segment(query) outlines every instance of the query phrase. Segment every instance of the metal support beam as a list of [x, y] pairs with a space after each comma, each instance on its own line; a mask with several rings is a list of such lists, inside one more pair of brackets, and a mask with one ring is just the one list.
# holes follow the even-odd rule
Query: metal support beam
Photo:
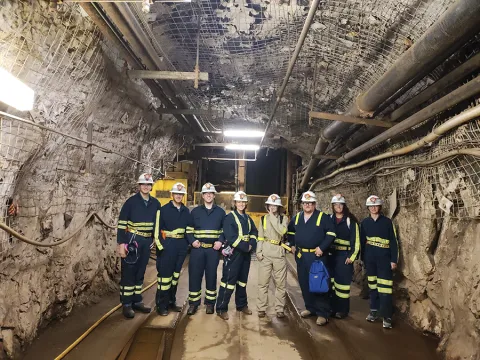
[[359, 124], [370, 125], [380, 127], [388, 128], [393, 127], [391, 123], [385, 121], [372, 119], [366, 119], [362, 118], [343, 115], [327, 113], [323, 112], [318, 112], [310, 111], [309, 114], [310, 119], [314, 119], [329, 120], [345, 122]]
[[[128, 70], [127, 75], [131, 78], [149, 79], [174, 80], [196, 80], [196, 72], [188, 72], [166, 71], [139, 70]], [[209, 74], [206, 72], [199, 72], [198, 79], [202, 81], [209, 81]]]
[[339, 158], [339, 156], [333, 155], [324, 154], [322, 155], [318, 154], [311, 156], [315, 159], [321, 160], [324, 159], [331, 160], [335, 160]]

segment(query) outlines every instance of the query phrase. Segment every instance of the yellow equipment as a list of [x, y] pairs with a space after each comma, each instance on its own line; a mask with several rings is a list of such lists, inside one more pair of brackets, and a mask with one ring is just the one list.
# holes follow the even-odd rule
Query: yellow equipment
[[187, 179], [162, 179], [156, 181], [153, 185], [150, 195], [158, 199], [162, 206], [169, 202], [172, 198], [170, 192], [175, 185], [180, 182], [188, 189], [188, 184]]

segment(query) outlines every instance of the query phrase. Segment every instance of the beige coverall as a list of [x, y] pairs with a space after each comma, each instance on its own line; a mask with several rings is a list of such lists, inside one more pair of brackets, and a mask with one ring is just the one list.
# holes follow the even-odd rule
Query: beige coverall
[[286, 251], [284, 248], [277, 244], [272, 243], [271, 241], [278, 242], [281, 240], [283, 235], [287, 232], [288, 220], [287, 216], [283, 215], [281, 223], [279, 216], [268, 214], [261, 218], [258, 228], [258, 238], [256, 254], [259, 262], [257, 311], [266, 311], [268, 303], [268, 288], [272, 274], [276, 288], [275, 297], [275, 312], [283, 312], [286, 300], [286, 276], [287, 268], [285, 255]]

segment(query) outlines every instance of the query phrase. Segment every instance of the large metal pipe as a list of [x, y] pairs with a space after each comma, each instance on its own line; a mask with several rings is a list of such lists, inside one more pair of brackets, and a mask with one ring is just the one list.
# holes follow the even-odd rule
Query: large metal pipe
[[344, 155], [339, 159], [327, 166], [325, 170], [331, 170], [335, 165], [348, 161], [371, 148], [405, 131], [442, 112], [463, 101], [471, 98], [480, 92], [480, 75], [474, 79], [441, 98], [408, 118], [351, 151]]
[[297, 59], [300, 52], [303, 46], [306, 37], [313, 21], [314, 16], [318, 7], [320, 0], [313, 0], [308, 13], [301, 33], [298, 40], [293, 54], [292, 55], [288, 65], [287, 71], [280, 89], [278, 93], [276, 101], [273, 109], [265, 128], [265, 133], [261, 139], [260, 146], [262, 146], [266, 135], [282, 98]]
[[[318, 179], [311, 184], [310, 191], [320, 182], [326, 180], [335, 176], [342, 172], [358, 168], [370, 163], [389, 158], [404, 155], [410, 153], [436, 141], [439, 138], [449, 131], [474, 119], [480, 117], [480, 104], [451, 118], [437, 128], [421, 139], [402, 148], [386, 152], [375, 156], [355, 164], [349, 165], [337, 170], [328, 175]], [[476, 156], [480, 155], [479, 153], [475, 151]], [[460, 149], [458, 153], [462, 153]]]
[[[418, 107], [442, 91], [460, 82], [473, 72], [480, 68], [480, 53], [478, 53], [437, 81], [422, 91], [391, 113], [388, 117], [383, 119], [391, 122], [395, 122], [414, 111]], [[346, 147], [350, 150], [354, 149], [362, 143], [368, 140], [384, 131], [385, 130], [377, 127], [369, 127], [362, 131], [357, 133], [355, 137], [351, 139], [347, 142]], [[338, 163], [340, 164], [344, 163], [343, 159], [339, 159]]]
[[[433, 24], [417, 42], [404, 53], [400, 57], [393, 65], [376, 83], [360, 96], [347, 113], [353, 116], [363, 116], [371, 114], [384, 102], [395, 94], [413, 78], [424, 77], [430, 72], [442, 61], [450, 55], [470, 37], [479, 32], [480, 26], [478, 19], [480, 12], [480, 0], [458, 0]], [[326, 128], [321, 135], [315, 147], [313, 155], [323, 154], [329, 142], [351, 125], [339, 122], [335, 122]], [[319, 162], [312, 157], [301, 183], [301, 189], [306, 188], [311, 175]]]

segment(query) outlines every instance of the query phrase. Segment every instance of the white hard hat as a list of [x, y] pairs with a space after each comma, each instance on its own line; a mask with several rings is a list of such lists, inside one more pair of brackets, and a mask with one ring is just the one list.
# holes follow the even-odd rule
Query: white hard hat
[[137, 182], [139, 184], [153, 184], [153, 178], [151, 174], [147, 173], [144, 173], [140, 175]]
[[210, 183], [206, 183], [202, 188], [201, 193], [217, 193], [217, 192], [214, 185]]
[[338, 203], [345, 204], [346, 202], [345, 198], [340, 194], [338, 194], [334, 196], [333, 197], [331, 201], [332, 204]]
[[187, 192], [185, 187], [181, 182], [174, 184], [171, 191], [170, 191], [171, 193], [182, 194], [186, 194]]
[[317, 201], [315, 193], [311, 191], [308, 191], [302, 194], [301, 202], [315, 202]]
[[246, 193], [242, 191], [235, 192], [233, 200], [236, 201], [248, 202], [248, 198]]
[[376, 195], [372, 195], [368, 197], [366, 201], [366, 206], [379, 206], [383, 205], [383, 201], [377, 196]]
[[278, 206], [283, 207], [282, 202], [280, 196], [276, 194], [271, 194], [273, 195], [270, 195], [265, 203], [265, 204], [270, 205], [274, 205]]

